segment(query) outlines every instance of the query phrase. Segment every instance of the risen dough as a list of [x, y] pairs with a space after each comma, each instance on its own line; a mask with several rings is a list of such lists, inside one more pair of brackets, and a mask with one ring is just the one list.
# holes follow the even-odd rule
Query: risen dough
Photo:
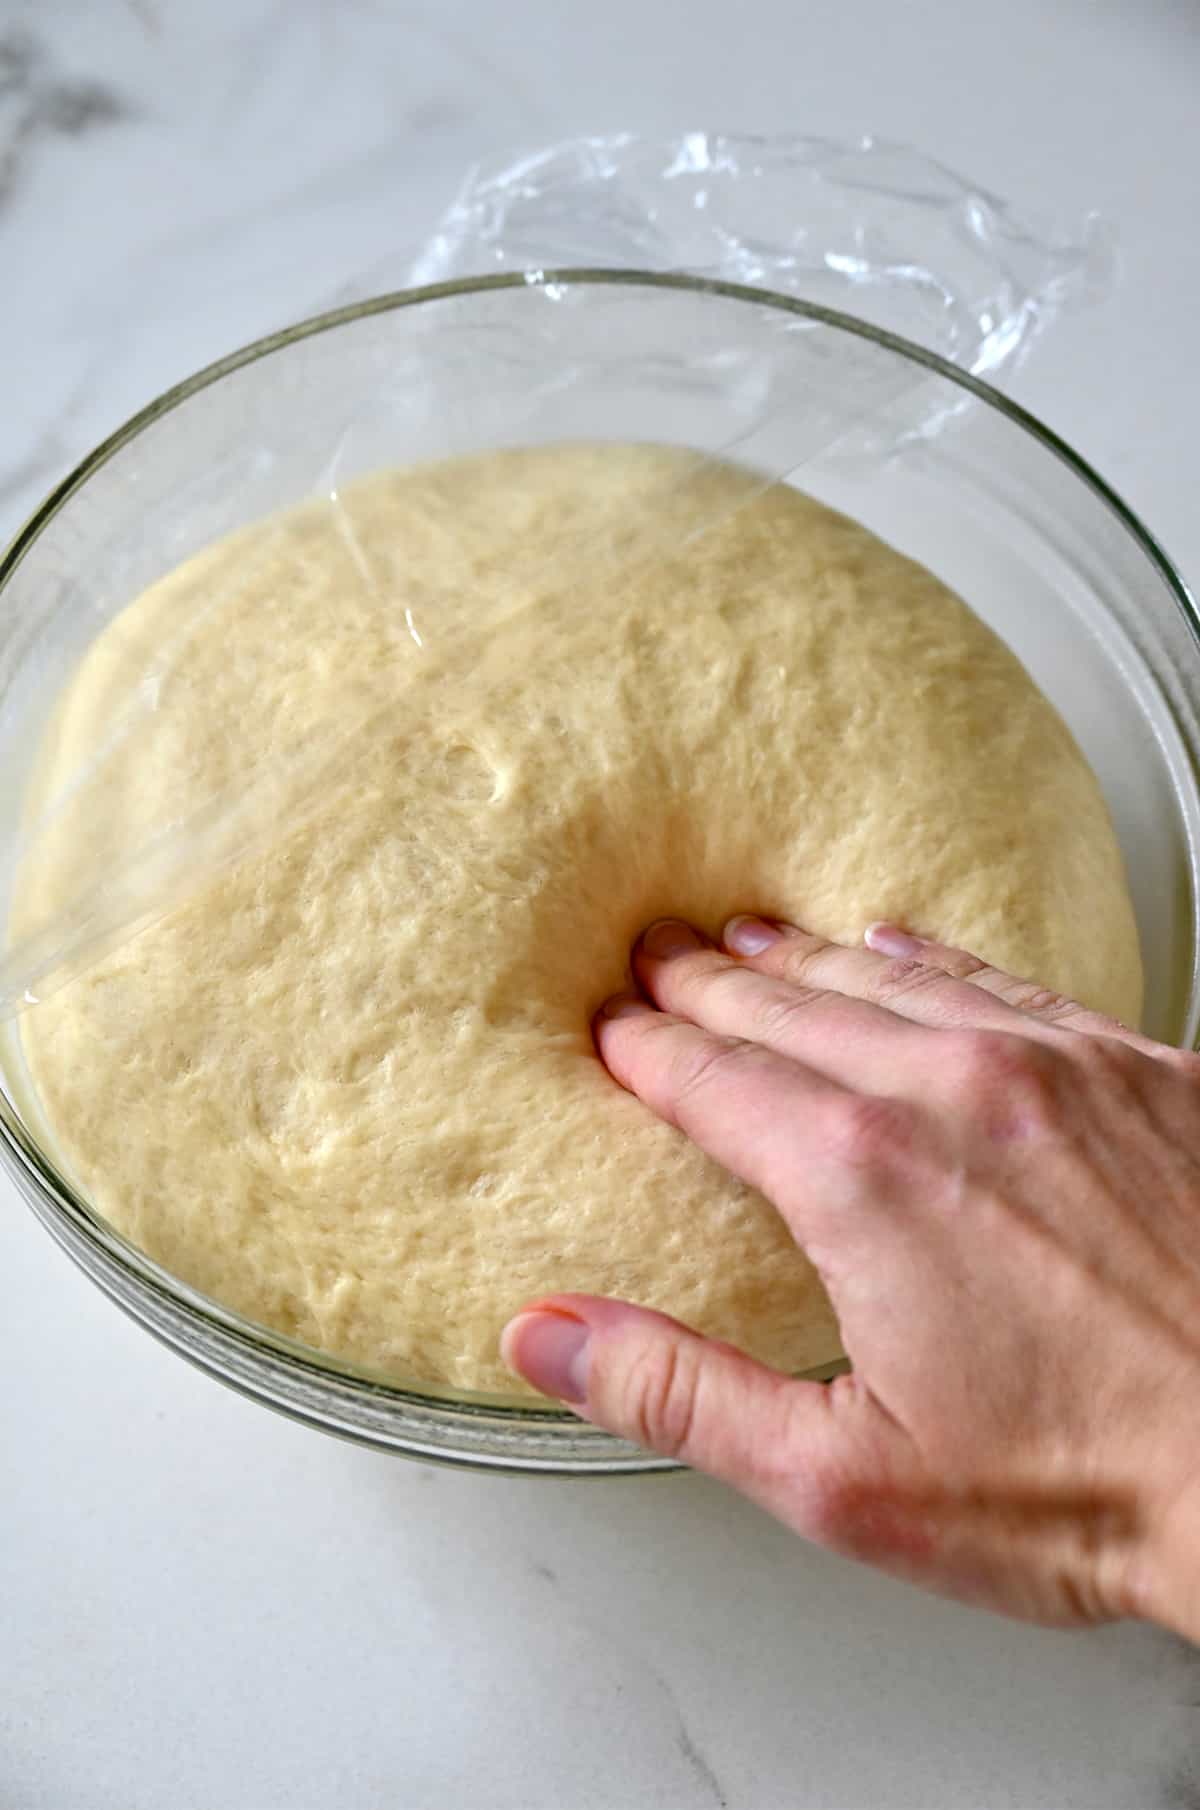
[[[308, 815], [24, 1017], [29, 1074], [62, 1157], [102, 1213], [172, 1271], [249, 1316], [372, 1369], [511, 1393], [496, 1347], [503, 1320], [533, 1294], [565, 1288], [611, 1292], [662, 1307], [783, 1367], [807, 1367], [836, 1355], [836, 1330], [822, 1291], [773, 1210], [611, 1082], [593, 1053], [588, 1018], [625, 976], [630, 938], [653, 917], [678, 913], [714, 931], [735, 909], [761, 909], [851, 943], [876, 916], [906, 920], [1131, 1021], [1140, 1013], [1140, 963], [1121, 861], [1098, 785], [1062, 722], [1006, 648], [939, 581], [852, 522], [787, 488], [760, 493], [748, 474], [656, 448], [581, 446], [497, 454], [369, 479], [343, 495], [343, 514], [315, 505], [210, 548], [139, 598], [92, 647], [64, 699], [43, 782], [51, 792], [94, 747], [153, 648], [173, 636], [153, 715], [154, 740], [130, 735], [109, 759], [106, 815], [65, 809], [28, 874], [20, 914], [31, 923], [64, 899], [88, 858], [118, 862], [141, 834], [312, 728], [350, 724], [350, 748]], [[719, 523], [687, 541], [701, 516]]]

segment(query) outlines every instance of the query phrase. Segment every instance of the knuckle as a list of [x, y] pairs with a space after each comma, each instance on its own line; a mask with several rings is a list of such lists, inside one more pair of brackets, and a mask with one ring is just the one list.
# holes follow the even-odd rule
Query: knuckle
[[868, 996], [878, 1003], [887, 1003], [903, 996], [925, 992], [945, 986], [947, 975], [945, 970], [916, 958], [896, 958], [888, 961], [874, 973], [870, 982]]
[[989, 1084], [1023, 1077], [1032, 1067], [1039, 1048], [1029, 1039], [1023, 1038], [1011, 1032], [986, 1029], [968, 1029], [954, 1034], [952, 1044], [954, 1060], [958, 1071], [970, 1080], [980, 1080]]
[[700, 1387], [701, 1367], [695, 1342], [685, 1338], [672, 1338], [639, 1351], [626, 1378], [625, 1421], [631, 1437], [644, 1446], [671, 1458], [684, 1459], [691, 1447]]
[[781, 963], [780, 970], [785, 980], [799, 987], [814, 985], [814, 976], [829, 945], [804, 939], [794, 939], [796, 946], [787, 948]]
[[875, 1171], [894, 1167], [912, 1147], [916, 1125], [916, 1113], [906, 1102], [885, 1096], [849, 1094], [837, 1099], [827, 1115], [826, 1136], [834, 1157], [849, 1168]]
[[1137, 1092], [1144, 1082], [1152, 1082], [1156, 1073], [1155, 1065], [1148, 1055], [1118, 1035], [1100, 1032], [1079, 1035], [1071, 1039], [1069, 1048], [1072, 1062], [1088, 1080], [1111, 1088], [1116, 1087]]
[[926, 948], [920, 957], [914, 958], [922, 965], [953, 979], [970, 980], [982, 975], [989, 975], [997, 972], [984, 961], [970, 952], [951, 945], [936, 944]]
[[939, 964], [944, 967], [945, 972], [955, 978], [965, 980], [977, 980], [981, 977], [994, 975], [1000, 972], [981, 959], [965, 951], [949, 948], [945, 953], [945, 960]]
[[1002, 1095], [1007, 1103], [1020, 1107], [1025, 1115], [1039, 1118], [1050, 1112], [1058, 1096], [1061, 1058], [1045, 1044], [1008, 1031], [972, 1030], [953, 1034], [952, 1072], [972, 1100], [992, 1100]]
[[1193, 1050], [1167, 1047], [1162, 1051], [1160, 1059], [1165, 1061], [1180, 1077], [1200, 1085], [1200, 1054]]
[[676, 1055], [672, 1063], [669, 1078], [670, 1094], [677, 1111], [685, 1110], [710, 1093], [713, 1088], [726, 1085], [733, 1074], [743, 1068], [749, 1046], [739, 1039], [712, 1037], [700, 1044]]
[[680, 996], [690, 1000], [699, 995], [707, 995], [724, 987], [737, 984], [738, 971], [733, 961], [717, 952], [706, 950], [675, 958], [671, 965], [671, 978], [674, 989]]
[[997, 995], [1019, 1010], [1051, 1023], [1070, 1017], [1080, 1011], [1077, 1003], [1066, 996], [1028, 981], [1012, 980], [1005, 976], [994, 989]]
[[768, 1039], [786, 1038], [798, 1021], [808, 1015], [813, 1005], [825, 997], [819, 989], [794, 985], [787, 993], [766, 1002], [758, 1012], [755, 1026], [757, 1034]]
[[1123, 1074], [1142, 1064], [1139, 1053], [1117, 1036], [1095, 1033], [1080, 1036], [1070, 1042], [1071, 1053], [1075, 1063], [1089, 1073], [1101, 1076]]

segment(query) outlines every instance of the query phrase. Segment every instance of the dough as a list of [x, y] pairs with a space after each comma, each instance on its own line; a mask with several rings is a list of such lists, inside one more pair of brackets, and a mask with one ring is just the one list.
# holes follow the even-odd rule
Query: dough
[[53, 795], [153, 677], [153, 709], [105, 757], [105, 813], [64, 806], [29, 864], [17, 919], [33, 924], [70, 896], [90, 861], [117, 864], [148, 832], [290, 749], [343, 738], [319, 794], [273, 837], [23, 1018], [29, 1076], [62, 1160], [102, 1214], [175, 1274], [250, 1317], [372, 1371], [512, 1395], [496, 1346], [503, 1321], [529, 1297], [558, 1288], [610, 1292], [664, 1308], [783, 1367], [804, 1369], [837, 1355], [836, 1327], [820, 1286], [767, 1201], [730, 1178], [609, 1078], [592, 1051], [590, 1015], [625, 980], [630, 939], [652, 918], [677, 913], [715, 932], [732, 911], [758, 909], [850, 943], [878, 916], [903, 920], [1131, 1021], [1140, 1015], [1140, 955], [1119, 852], [1098, 785], [1066, 728], [1011, 653], [938, 580], [854, 523], [790, 488], [764, 489], [750, 473], [659, 447], [585, 445], [508, 451], [380, 476], [222, 542], [169, 575], [121, 614], [85, 657], [59, 708], [42, 783]]

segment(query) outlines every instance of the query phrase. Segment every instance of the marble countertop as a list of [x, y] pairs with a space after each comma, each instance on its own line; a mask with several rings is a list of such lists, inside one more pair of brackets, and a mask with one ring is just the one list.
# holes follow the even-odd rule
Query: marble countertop
[[[939, 1603], [805, 1548], [731, 1495], [696, 1477], [577, 1484], [437, 1472], [328, 1441], [237, 1399], [160, 1349], [95, 1293], [0, 1182], [4, 1357], [0, 1380], [0, 1803], [8, 1810], [510, 1810], [1024, 1806], [1179, 1810], [1200, 1803], [1200, 1654], [1144, 1628], [1049, 1636]], [[1001, 14], [981, 0], [866, 0], [836, 9], [807, 0], [611, 0], [602, 8], [522, 0], [0, 0], [0, 534], [7, 533], [81, 452], [166, 384], [259, 332], [400, 276], [475, 155], [588, 129], [690, 125], [884, 135], [916, 142], [1016, 201], [1104, 213], [1119, 229], [1123, 271], [1111, 294], [1042, 341], [1010, 388], [1088, 456], [1144, 516], [1194, 582], [1200, 572], [1196, 458], [1200, 20], [1192, 0], [1010, 0]]]

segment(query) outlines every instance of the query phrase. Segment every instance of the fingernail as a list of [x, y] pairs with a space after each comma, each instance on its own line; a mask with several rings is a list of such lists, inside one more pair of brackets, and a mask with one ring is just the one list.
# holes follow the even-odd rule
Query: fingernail
[[617, 1019], [647, 1012], [652, 1009], [642, 996], [632, 991], [626, 991], [612, 996], [603, 1003], [599, 1010], [598, 1016], [607, 1019]]
[[651, 924], [641, 939], [643, 951], [654, 959], [667, 959], [702, 948], [701, 939], [689, 925], [678, 920], [664, 919]]
[[501, 1336], [501, 1355], [508, 1365], [543, 1393], [569, 1403], [580, 1404], [586, 1401], [590, 1336], [590, 1329], [583, 1321], [556, 1311], [518, 1314], [505, 1328]]
[[783, 932], [760, 918], [750, 915], [738, 915], [729, 920], [723, 931], [723, 940], [726, 946], [736, 953], [749, 956], [757, 955], [782, 938]]
[[878, 922], [869, 926], [864, 933], [864, 943], [873, 951], [897, 958], [912, 958], [921, 956], [926, 946], [922, 940], [892, 924], [885, 922]]

